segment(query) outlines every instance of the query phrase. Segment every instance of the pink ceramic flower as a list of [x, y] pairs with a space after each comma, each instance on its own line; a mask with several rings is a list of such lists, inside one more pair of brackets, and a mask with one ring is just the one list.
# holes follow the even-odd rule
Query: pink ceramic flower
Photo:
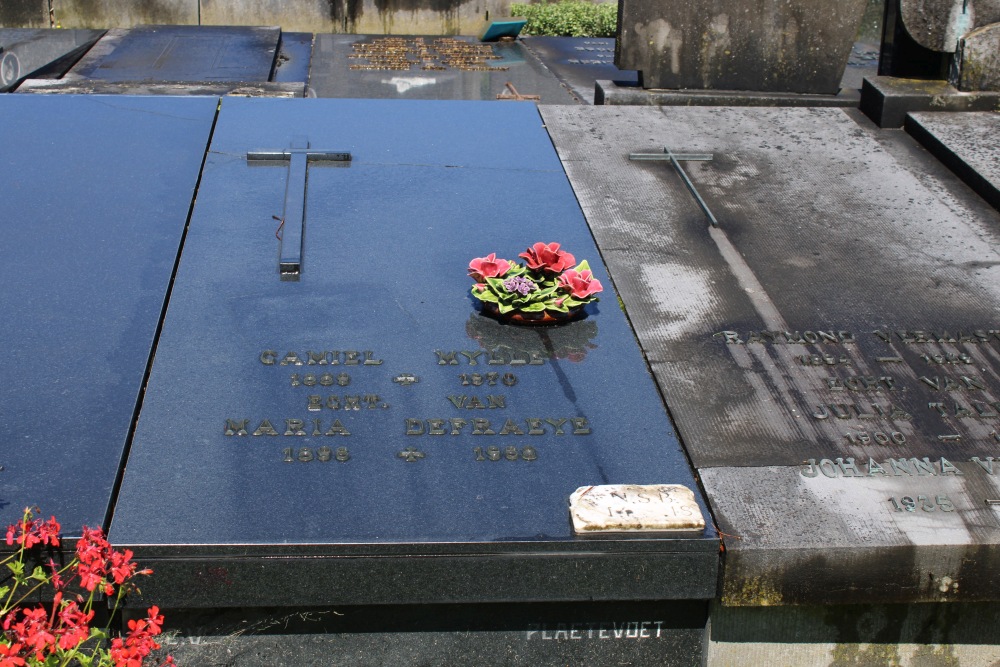
[[560, 249], [560, 243], [543, 244], [539, 241], [518, 256], [526, 260], [528, 268], [535, 271], [542, 271], [557, 274], [575, 265], [574, 255]]
[[469, 265], [469, 276], [479, 283], [484, 282], [486, 278], [495, 277], [502, 277], [509, 271], [512, 265], [510, 261], [503, 259], [497, 259], [494, 252], [485, 257], [473, 259]]
[[581, 300], [585, 299], [599, 292], [603, 291], [603, 287], [599, 281], [593, 278], [592, 272], [589, 270], [578, 271], [570, 269], [559, 276], [558, 283], [559, 287], [570, 293], [573, 298]]

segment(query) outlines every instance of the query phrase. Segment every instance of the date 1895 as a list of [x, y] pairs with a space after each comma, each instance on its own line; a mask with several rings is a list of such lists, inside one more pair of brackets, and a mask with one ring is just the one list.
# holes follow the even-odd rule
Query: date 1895
[[950, 500], [946, 495], [938, 495], [934, 496], [918, 495], [915, 500], [912, 496], [906, 496], [899, 498], [891, 497], [887, 500], [892, 506], [894, 512], [916, 512], [918, 509], [924, 512], [934, 512], [939, 510], [943, 512], [952, 512], [956, 509]]

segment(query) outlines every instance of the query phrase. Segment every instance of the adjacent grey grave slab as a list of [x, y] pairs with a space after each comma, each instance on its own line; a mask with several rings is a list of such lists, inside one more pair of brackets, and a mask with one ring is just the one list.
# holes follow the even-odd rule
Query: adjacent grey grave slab
[[277, 27], [181, 26], [147, 25], [124, 31], [111, 31], [90, 57], [80, 62], [70, 73], [70, 78], [94, 79], [109, 82], [268, 82], [273, 71], [281, 30]]
[[[521, 95], [538, 95], [544, 104], [574, 104], [579, 102], [539, 60], [519, 43], [500, 43], [484, 44], [471, 37], [404, 36], [395, 37], [409, 64], [402, 69], [369, 69], [374, 61], [368, 58], [356, 58], [364, 44], [375, 44], [379, 50], [384, 50], [385, 35], [318, 34], [314, 42], [310, 86], [316, 97], [398, 99], [477, 100], [496, 100], [499, 94], [511, 94], [504, 84], [510, 81]], [[476, 69], [464, 69], [459, 65], [446, 64], [440, 69], [424, 69], [420, 53], [421, 46], [427, 48], [432, 55], [430, 63], [437, 66], [442, 64], [441, 51], [435, 47], [435, 40], [445, 39], [452, 48], [456, 40], [471, 47], [486, 49], [493, 57], [472, 66]]]
[[[683, 484], [694, 491], [704, 517], [708, 512], [611, 286], [584, 319], [557, 328], [524, 328], [501, 324], [478, 313], [466, 272], [470, 259], [493, 251], [514, 257], [535, 240], [558, 241], [609, 280], [535, 106], [491, 103], [354, 100], [225, 100], [215, 130], [110, 534], [115, 544], [127, 545], [158, 574], [143, 586], [144, 597], [166, 607], [303, 607], [339, 604], [460, 604], [576, 601], [705, 600], [715, 595], [719, 544], [711, 525], [693, 537], [633, 536], [576, 537], [572, 532], [568, 498], [580, 486], [604, 484]], [[279, 274], [279, 261], [298, 266], [297, 276]], [[187, 499], [163, 508], [164, 493]]]
[[0, 461], [0, 523], [13, 524], [26, 506], [38, 506], [46, 516], [56, 515], [68, 535], [78, 535], [82, 525], [98, 526], [106, 521], [115, 484], [124, 457], [215, 112], [217, 99], [115, 99], [67, 96], [58, 98], [0, 95], [0, 125], [6, 128], [0, 160], [0, 223], [3, 227], [0, 304], [0, 337], [11, 352], [0, 361], [0, 420], [6, 437]]
[[[704, 484], [726, 545], [722, 601], [729, 605], [995, 599], [1000, 545], [1000, 331], [999, 214], [954, 184], [950, 174], [928, 160], [926, 173], [915, 174], [842, 111], [817, 109], [543, 108], [543, 114], [688, 450]], [[712, 161], [690, 161], [681, 165], [719, 224], [714, 228], [669, 161], [629, 161], [629, 153], [664, 150], [715, 154]]]
[[907, 131], [919, 140], [976, 191], [994, 206], [1000, 209], [1000, 144], [997, 139], [1000, 135], [1000, 114], [990, 112], [984, 113], [942, 113], [925, 112], [909, 114], [905, 127]]
[[102, 30], [68, 30], [0, 28], [0, 92], [11, 90], [21, 81], [30, 76], [58, 77], [68, 70], [79, 57], [104, 34]]

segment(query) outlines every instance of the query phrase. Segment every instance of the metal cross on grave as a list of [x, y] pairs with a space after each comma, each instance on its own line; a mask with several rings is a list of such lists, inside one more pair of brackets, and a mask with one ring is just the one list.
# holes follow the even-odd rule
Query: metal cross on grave
[[305, 229], [305, 206], [307, 190], [308, 164], [314, 162], [347, 163], [342, 166], [349, 166], [352, 157], [350, 152], [312, 149], [306, 137], [294, 137], [287, 149], [272, 151], [253, 151], [247, 153], [247, 161], [249, 165], [263, 166], [287, 164], [287, 178], [283, 213], [281, 217], [282, 232], [280, 238], [278, 271], [282, 281], [298, 281], [302, 270], [303, 241]]
[[710, 221], [713, 226], [718, 227], [718, 221], [709, 208], [680, 164], [680, 161], [713, 161], [713, 154], [708, 153], [704, 154], [696, 153], [674, 153], [665, 146], [662, 153], [633, 153], [629, 155], [629, 160], [642, 161], [664, 161], [669, 160]]

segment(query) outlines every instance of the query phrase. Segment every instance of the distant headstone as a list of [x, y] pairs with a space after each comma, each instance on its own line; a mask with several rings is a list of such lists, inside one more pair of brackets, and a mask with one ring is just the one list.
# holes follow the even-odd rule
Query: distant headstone
[[127, 99], [112, 105], [95, 98], [43, 98], [7, 94], [0, 97], [0, 126], [18, 130], [5, 132], [0, 153], [0, 222], [5, 240], [1, 247], [0, 336], [10, 352], [0, 359], [0, 419], [7, 443], [0, 453], [0, 525], [14, 523], [25, 507], [38, 506], [46, 516], [56, 514], [68, 535], [78, 534], [82, 525], [98, 526], [106, 521], [137, 408], [217, 103], [215, 99]]
[[879, 75], [899, 77], [949, 80], [962, 91], [1000, 90], [1000, 64], [997, 60], [997, 32], [989, 27], [1000, 22], [1000, 0], [889, 0], [883, 32], [883, 42], [879, 70]]
[[81, 55], [105, 33], [100, 30], [64, 30], [42, 29], [0, 28], [0, 92], [5, 92], [14, 88], [24, 79], [30, 76], [58, 77], [65, 73]]
[[[203, 608], [266, 606], [450, 604], [481, 605], [567, 601], [706, 600], [715, 594], [718, 542], [711, 524], [685, 535], [629, 534], [594, 540], [573, 534], [568, 500], [578, 487], [618, 484], [697, 486], [536, 109], [528, 104], [354, 100], [286, 102], [226, 98], [215, 130], [109, 536], [157, 571], [142, 593], [164, 607]], [[554, 327], [524, 327], [500, 323], [480, 313], [467, 274], [469, 260], [495, 251], [513, 259], [534, 241], [559, 242], [579, 260], [587, 259], [607, 290], [581, 320]], [[279, 268], [291, 249], [298, 250], [298, 280], [284, 280]], [[263, 166], [265, 153], [291, 153], [289, 166]], [[351, 158], [308, 162], [305, 152]], [[187, 499], [162, 510], [164, 493]], [[635, 650], [663, 652], [667, 644], [651, 642]], [[704, 517], [709, 516], [701, 497], [690, 496]], [[662, 639], [680, 630], [662, 624]], [[530, 628], [515, 625], [520, 642]], [[290, 214], [289, 197], [301, 204]]]
[[851, 0], [831, 4], [822, 0], [767, 0], [756, 4], [751, 12], [745, 2], [735, 0], [710, 0], [706, 2], [651, 2], [647, 0], [620, 0], [616, 63], [623, 70], [640, 70], [643, 87], [651, 89], [697, 89], [836, 94], [866, 5], [866, 0]]
[[1000, 91], [1000, 21], [970, 31], [961, 38], [956, 56], [957, 73], [954, 80], [961, 91]]
[[[955, 191], [945, 167], [922, 161], [920, 171], [896, 155], [913, 150], [905, 133], [872, 138], [841, 110], [543, 107], [543, 116], [617, 284], [686, 447], [709, 497], [725, 546], [722, 602], [731, 606], [810, 605], [997, 600], [1000, 562], [1000, 292], [996, 260], [1000, 213], [963, 189]], [[627, 159], [631, 151], [713, 153], [712, 161], [686, 161], [684, 168], [718, 227], [670, 163]], [[899, 141], [898, 154], [883, 148], [884, 141]]]

